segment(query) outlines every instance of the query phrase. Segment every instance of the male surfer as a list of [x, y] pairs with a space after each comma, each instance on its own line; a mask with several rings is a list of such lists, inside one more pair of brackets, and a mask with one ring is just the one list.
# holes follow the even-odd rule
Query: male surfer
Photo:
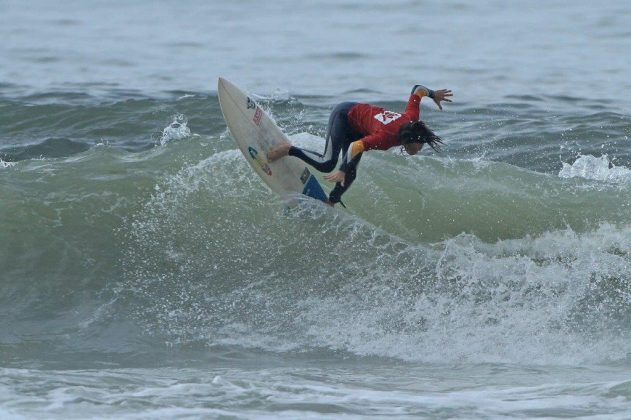
[[343, 153], [342, 163], [338, 171], [325, 177], [328, 181], [337, 183], [329, 196], [328, 204], [333, 205], [340, 202], [342, 194], [349, 188], [356, 176], [356, 169], [364, 151], [373, 150], [386, 150], [395, 146], [402, 146], [410, 156], [417, 154], [425, 143], [438, 152], [443, 141], [419, 119], [421, 99], [426, 96], [432, 99], [442, 111], [441, 101], [451, 102], [452, 92], [447, 89], [433, 90], [421, 85], [414, 85], [404, 113], [397, 113], [369, 104], [346, 102], [337, 105], [330, 115], [327, 132], [325, 149], [323, 154], [293, 146], [289, 143], [283, 142], [269, 150], [267, 156], [270, 163], [287, 155], [297, 157], [322, 172], [333, 172], [341, 149]]

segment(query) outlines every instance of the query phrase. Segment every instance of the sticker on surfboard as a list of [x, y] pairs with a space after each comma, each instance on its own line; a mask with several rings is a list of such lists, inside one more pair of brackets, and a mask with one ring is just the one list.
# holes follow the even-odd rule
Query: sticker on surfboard
[[263, 160], [263, 159], [259, 154], [257, 150], [250, 146], [249, 145], [248, 150], [250, 155], [259, 166], [268, 176], [272, 176], [272, 172], [270, 167], [267, 162]]

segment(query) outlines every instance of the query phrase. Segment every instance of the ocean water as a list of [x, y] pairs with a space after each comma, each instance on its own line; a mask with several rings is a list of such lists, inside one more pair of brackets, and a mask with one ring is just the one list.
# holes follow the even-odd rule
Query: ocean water
[[[626, 1], [373, 1], [369, 0], [128, 2], [118, 1], [0, 1], [0, 251], [0, 418], [556, 418], [631, 418], [631, 78], [631, 5]], [[333, 209], [308, 199], [289, 210], [255, 175], [229, 136], [215, 93], [219, 75], [250, 91], [296, 144], [322, 149], [328, 114], [338, 101], [367, 101], [400, 111], [413, 84], [454, 90], [454, 101], [441, 112], [430, 102], [423, 102], [421, 117], [446, 140], [443, 152], [406, 156], [397, 151], [367, 153], [345, 201], [349, 209]]]

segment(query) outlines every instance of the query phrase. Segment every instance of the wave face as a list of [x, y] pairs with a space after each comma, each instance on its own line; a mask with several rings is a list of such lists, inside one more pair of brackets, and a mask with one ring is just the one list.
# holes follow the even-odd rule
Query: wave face
[[[628, 346], [629, 297], [631, 250], [631, 229], [628, 224], [628, 187], [575, 183], [494, 163], [479, 171], [469, 162], [447, 162], [427, 158], [402, 163], [388, 162], [398, 174], [414, 173], [406, 187], [425, 191], [418, 202], [402, 202], [388, 183], [378, 186], [388, 174], [372, 175], [385, 165], [377, 159], [367, 160], [361, 170], [369, 180], [358, 186], [349, 202], [372, 211], [361, 215], [334, 210], [309, 202], [284, 213], [254, 181], [239, 152], [229, 150], [185, 168], [162, 184], [134, 221], [127, 237], [131, 245], [126, 254], [127, 300], [147, 302], [133, 311], [148, 329], [174, 341], [260, 347], [272, 351], [323, 349], [417, 361], [441, 361], [575, 363], [626, 359]], [[432, 188], [424, 188], [425, 171], [433, 173]], [[483, 185], [479, 195], [469, 185]], [[467, 200], [467, 213], [458, 200]], [[603, 208], [609, 211], [609, 218], [603, 218]]]
[[[0, 244], [2, 326], [0, 345], [7, 359], [18, 365], [26, 360], [84, 361], [88, 366], [98, 353], [121, 363], [130, 359], [161, 360], [166, 344], [183, 348], [261, 349], [270, 352], [342, 352], [356, 357], [375, 356], [415, 362], [577, 364], [628, 361], [631, 283], [630, 148], [614, 141], [604, 153], [598, 129], [584, 128], [581, 136], [572, 131], [580, 147], [558, 140], [558, 133], [573, 129], [575, 114], [529, 129], [550, 141], [536, 147], [529, 146], [527, 121], [515, 113], [487, 133], [490, 142], [468, 141], [440, 116], [435, 125], [452, 135], [444, 154], [407, 158], [396, 152], [368, 154], [362, 162], [359, 178], [346, 197], [349, 210], [331, 209], [308, 199], [289, 209], [257, 179], [227, 134], [215, 96], [190, 94], [161, 98], [138, 98], [104, 103], [90, 99], [77, 99], [68, 94], [57, 98], [57, 105], [25, 105], [34, 99], [5, 99], [4, 127], [11, 141], [1, 147]], [[296, 143], [316, 149], [322, 147], [327, 107], [302, 104], [300, 98], [262, 98], [262, 102]], [[620, 115], [594, 115], [594, 127], [621, 123]], [[464, 120], [479, 118], [479, 110], [461, 104], [458, 115]], [[520, 125], [524, 139], [516, 142], [513, 126]], [[403, 103], [386, 103], [394, 109]]]

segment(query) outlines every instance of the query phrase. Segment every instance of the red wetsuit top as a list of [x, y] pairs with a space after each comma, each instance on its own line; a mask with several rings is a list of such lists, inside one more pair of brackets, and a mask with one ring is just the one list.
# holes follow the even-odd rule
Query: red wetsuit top
[[348, 119], [351, 125], [356, 131], [365, 136], [360, 140], [363, 144], [365, 150], [386, 150], [394, 146], [400, 145], [398, 138], [398, 134], [401, 126], [407, 123], [419, 120], [421, 98], [415, 94], [411, 94], [404, 113], [402, 114], [386, 110], [383, 108], [367, 104], [358, 104], [351, 108], [348, 114]]
[[407, 123], [419, 120], [421, 96], [417, 94], [411, 94], [408, 101], [406, 108], [403, 114], [386, 110], [383, 108], [368, 104], [358, 104], [352, 107], [348, 113], [348, 120], [353, 129], [365, 137], [352, 143], [346, 152], [346, 158], [345, 163], [349, 164], [357, 156], [364, 151], [371, 150], [386, 150], [392, 147], [400, 145], [398, 135], [401, 126]]

